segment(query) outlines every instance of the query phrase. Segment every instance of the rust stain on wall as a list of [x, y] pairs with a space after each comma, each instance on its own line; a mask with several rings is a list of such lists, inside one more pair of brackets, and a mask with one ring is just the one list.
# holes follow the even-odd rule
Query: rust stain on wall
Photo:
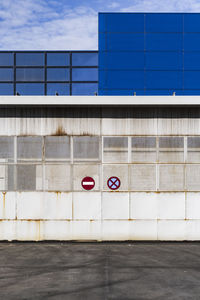
[[62, 126], [58, 126], [56, 131], [53, 135], [52, 133], [52, 136], [62, 136], [67, 135], [65, 131]]

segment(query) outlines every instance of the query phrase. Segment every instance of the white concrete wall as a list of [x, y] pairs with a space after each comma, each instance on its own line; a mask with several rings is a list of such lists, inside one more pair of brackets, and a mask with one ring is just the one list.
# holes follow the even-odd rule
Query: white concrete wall
[[126, 192], [80, 192], [68, 193], [12, 192], [0, 193], [0, 240], [31, 240], [35, 241], [44, 240], [95, 240], [99, 241], [116, 240], [176, 240], [180, 241], [185, 240], [200, 240], [200, 193], [192, 193], [182, 192], [176, 193], [155, 193], [151, 192], [147, 193], [143, 192], [130, 193]]
[[[64, 178], [62, 188], [56, 184], [52, 183], [55, 192], [44, 191], [48, 189], [46, 181], [44, 186], [38, 181], [39, 191], [12, 191], [0, 192], [0, 240], [95, 240], [99, 241], [110, 240], [200, 240], [200, 175], [198, 162], [193, 164], [187, 162], [186, 154], [184, 151], [184, 161], [175, 165], [173, 172], [170, 171], [169, 163], [156, 163], [146, 165], [149, 170], [145, 175], [145, 188], [142, 180], [137, 182], [142, 164], [133, 164], [129, 161], [123, 164], [106, 162], [103, 166], [101, 162], [96, 163], [74, 164], [71, 168], [73, 176]], [[48, 117], [34, 117], [24, 113], [22, 118], [19, 114], [11, 117], [7, 108], [6, 116], [0, 117], [0, 136], [30, 136], [61, 135], [79, 136], [84, 135], [100, 136], [175, 136], [200, 136], [200, 118], [192, 115], [181, 117], [159, 117], [155, 113], [155, 117], [143, 116], [131, 117], [128, 113], [126, 118], [115, 117], [115, 113], [113, 108], [113, 116], [101, 117], [80, 117], [75, 114], [71, 117]], [[94, 191], [86, 192], [81, 189], [80, 182], [87, 169], [88, 175], [95, 177], [96, 184]], [[119, 176], [123, 180], [119, 191], [110, 192], [107, 187], [107, 178], [111, 175]], [[38, 170], [38, 177], [42, 182], [48, 174], [46, 165], [43, 169], [43, 176]], [[159, 171], [160, 167], [168, 176], [168, 186]], [[0, 177], [5, 177], [6, 171], [2, 168]], [[50, 167], [49, 173], [53, 174], [52, 178], [57, 177]], [[175, 178], [179, 184], [173, 186]], [[63, 192], [63, 185], [69, 191]], [[195, 169], [196, 175], [191, 177], [193, 173]], [[0, 189], [5, 190], [2, 183]], [[60, 170], [57, 165], [54, 170]], [[61, 171], [59, 176], [63, 177]]]

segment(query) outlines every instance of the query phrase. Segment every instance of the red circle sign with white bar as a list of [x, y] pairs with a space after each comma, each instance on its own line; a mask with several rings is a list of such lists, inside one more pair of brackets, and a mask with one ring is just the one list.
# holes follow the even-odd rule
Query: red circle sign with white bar
[[94, 188], [95, 184], [95, 182], [93, 178], [91, 177], [86, 177], [82, 180], [81, 184], [83, 188], [83, 189], [88, 190], [92, 190]]

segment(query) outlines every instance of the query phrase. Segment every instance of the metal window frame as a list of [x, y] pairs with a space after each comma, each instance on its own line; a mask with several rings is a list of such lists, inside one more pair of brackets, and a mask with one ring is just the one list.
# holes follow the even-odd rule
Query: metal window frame
[[[0, 51], [0, 54], [3, 53], [13, 54], [13, 65], [6, 66], [0, 65], [0, 69], [3, 68], [13, 69], [13, 80], [11, 81], [0, 81], [0, 85], [1, 83], [8, 84], [13, 84], [13, 95], [17, 94], [16, 84], [24, 84], [39, 83], [44, 85], [44, 93], [43, 95], [47, 96], [47, 84], [50, 83], [64, 83], [69, 84], [69, 95], [72, 95], [72, 84], [75, 83], [82, 83], [86, 84], [91, 83], [98, 84], [98, 81], [73, 81], [72, 78], [72, 70], [78, 68], [94, 69], [98, 69], [98, 65], [92, 66], [80, 66], [73, 66], [72, 61], [72, 57], [73, 53], [78, 53], [82, 54], [87, 53], [94, 53], [98, 54], [99, 53], [96, 49], [91, 51]], [[21, 68], [25, 69], [27, 68], [31, 68], [35, 69], [38, 68], [42, 68], [44, 71], [44, 80], [40, 81], [17, 81], [16, 78], [16, 69], [20, 69]], [[16, 54], [19, 54], [17, 53], [32, 54], [39, 53], [44, 54], [44, 65], [32, 66], [24, 66], [16, 65]], [[58, 68], [62, 68], [69, 69], [70, 76], [68, 81], [47, 81], [47, 69], [49, 68], [53, 69]], [[47, 63], [47, 55], [48, 53], [52, 53], [59, 54], [64, 53], [69, 54], [70, 58], [69, 61], [69, 66], [48, 66]]]

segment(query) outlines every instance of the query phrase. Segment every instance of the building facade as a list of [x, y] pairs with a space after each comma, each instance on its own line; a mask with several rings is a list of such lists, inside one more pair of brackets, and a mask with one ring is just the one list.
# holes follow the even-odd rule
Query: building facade
[[[198, 78], [198, 42], [200, 23], [200, 14], [106, 14], [100, 14], [99, 31], [99, 63], [97, 63], [98, 52], [14, 52], [0, 53], [1, 68], [0, 99], [0, 240], [93, 240], [97, 241], [116, 240], [200, 240], [200, 95], [200, 82]], [[100, 96], [94, 96], [98, 86]], [[196, 66], [193, 60], [196, 56]]]

